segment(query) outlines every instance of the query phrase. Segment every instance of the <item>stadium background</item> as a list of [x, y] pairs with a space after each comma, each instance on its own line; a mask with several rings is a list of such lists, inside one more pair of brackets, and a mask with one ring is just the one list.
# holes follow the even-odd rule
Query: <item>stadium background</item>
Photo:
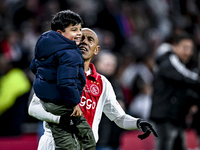
[[[50, 20], [55, 13], [61, 10], [70, 9], [80, 14], [84, 21], [84, 26], [94, 29], [97, 33], [99, 37], [102, 50], [109, 50], [115, 53], [119, 58], [119, 63], [117, 77], [119, 79], [125, 69], [130, 63], [144, 60], [153, 55], [160, 44], [170, 40], [173, 33], [185, 31], [191, 34], [195, 40], [196, 44], [195, 51], [197, 55], [200, 49], [200, 0], [94, 0], [10, 0], [0, 0], [0, 46], [1, 54], [3, 54], [18, 67], [23, 70], [32, 85], [33, 79], [33, 75], [29, 69], [30, 62], [33, 57], [34, 47], [38, 37], [42, 33], [50, 29]], [[27, 115], [27, 111], [28, 105], [30, 101], [28, 93], [24, 102], [18, 108], [24, 111], [23, 116], [14, 116], [17, 114], [14, 114], [10, 117], [17, 117], [22, 118], [20, 125], [20, 132], [16, 135], [0, 136], [0, 150], [16, 150], [23, 149], [32, 150], [36, 149], [39, 136], [39, 121]], [[135, 150], [140, 150], [142, 149], [149, 150], [154, 148], [153, 142], [155, 137], [151, 137], [143, 142], [140, 141], [136, 138], [140, 131], [124, 131], [121, 137], [121, 141], [120, 145], [123, 150], [129, 149], [131, 146]], [[187, 145], [188, 149], [197, 149], [197, 139], [195, 131], [190, 128], [186, 131], [187, 137]], [[198, 54], [194, 59], [194, 63], [198, 66]], [[0, 124], [5, 124], [1, 120]], [[3, 75], [1, 72], [1, 78]]]

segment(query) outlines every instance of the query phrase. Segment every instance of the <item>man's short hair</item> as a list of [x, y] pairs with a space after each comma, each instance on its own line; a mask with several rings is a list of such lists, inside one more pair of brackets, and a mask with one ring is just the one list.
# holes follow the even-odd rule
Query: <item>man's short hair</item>
[[68, 27], [71, 23], [74, 27], [74, 25], [79, 24], [83, 24], [83, 22], [80, 16], [76, 13], [70, 10], [63, 10], [65, 11], [61, 11], [56, 14], [53, 18], [51, 22], [51, 29], [55, 31], [60, 30], [64, 32], [66, 27]]
[[174, 41], [171, 41], [175, 44], [177, 44], [181, 41], [185, 39], [188, 39], [193, 41], [194, 43], [193, 37], [188, 33], [184, 32], [176, 35], [175, 34], [172, 40]]

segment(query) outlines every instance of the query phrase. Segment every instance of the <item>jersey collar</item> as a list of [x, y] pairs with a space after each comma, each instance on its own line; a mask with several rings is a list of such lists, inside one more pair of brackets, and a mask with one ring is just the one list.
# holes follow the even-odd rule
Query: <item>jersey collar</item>
[[89, 68], [90, 66], [91, 72], [91, 74], [86, 77], [91, 77], [95, 79], [96, 80], [97, 80], [98, 74], [96, 71], [96, 69], [94, 65], [95, 64], [90, 63]]

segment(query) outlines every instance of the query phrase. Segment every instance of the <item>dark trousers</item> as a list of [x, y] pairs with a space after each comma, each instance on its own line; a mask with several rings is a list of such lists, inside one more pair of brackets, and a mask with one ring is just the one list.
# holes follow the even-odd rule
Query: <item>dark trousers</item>
[[176, 126], [170, 122], [166, 121], [167, 122], [157, 123], [153, 122], [153, 124], [159, 136], [160, 137], [156, 138], [156, 150], [186, 150], [185, 141], [185, 135], [184, 128], [180, 126]]

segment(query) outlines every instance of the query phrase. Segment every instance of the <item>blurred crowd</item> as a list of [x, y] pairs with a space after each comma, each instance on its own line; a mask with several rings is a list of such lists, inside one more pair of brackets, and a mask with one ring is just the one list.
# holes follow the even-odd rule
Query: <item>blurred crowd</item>
[[[27, 121], [28, 115], [23, 115], [27, 113], [28, 98], [31, 90], [31, 85], [33, 81], [33, 75], [30, 71], [29, 66], [32, 59], [36, 42], [40, 34], [50, 29], [50, 24], [52, 16], [56, 13], [61, 10], [69, 9], [79, 14], [82, 18], [84, 22], [84, 27], [92, 28], [98, 35], [101, 48], [100, 54], [94, 57], [93, 62], [97, 66], [97, 71], [106, 76], [112, 84], [117, 95], [118, 99], [126, 112], [136, 117], [140, 117], [145, 119], [149, 119], [150, 112], [152, 101], [152, 94], [153, 88], [152, 84], [154, 77], [154, 71], [156, 67], [155, 58], [157, 51], [163, 43], [167, 43], [172, 44], [173, 36], [178, 34], [187, 33], [191, 35], [194, 41], [194, 52], [190, 61], [185, 65], [190, 69], [198, 73], [200, 68], [199, 56], [200, 48], [200, 0], [0, 0], [0, 93], [0, 110], [0, 122], [5, 122], [1, 119], [8, 120], [6, 116], [10, 115], [10, 119], [6, 122], [8, 128], [10, 124], [19, 124], [18, 132], [14, 133], [8, 133], [5, 129], [2, 135], [11, 134], [21, 134], [21, 124]], [[118, 147], [120, 134], [122, 133], [121, 129], [115, 128], [113, 124], [109, 124], [109, 121], [102, 119], [102, 123], [100, 127], [100, 136], [99, 146], [108, 146]], [[2, 86], [5, 86], [3, 78], [12, 70], [17, 68], [22, 71], [20, 75], [24, 80], [25, 88], [20, 91], [11, 90], [14, 88], [19, 89], [19, 87], [12, 85], [12, 81], [8, 84], [3, 93]], [[198, 110], [198, 101], [196, 107], [191, 107], [188, 111], [188, 115], [185, 116], [187, 127], [192, 127], [194, 115]], [[7, 100], [9, 104], [5, 104], [2, 94], [12, 95], [13, 91], [15, 92], [11, 100]], [[113, 131], [108, 132], [103, 135], [103, 132], [109, 126]], [[17, 75], [14, 75], [13, 80], [15, 80]], [[111, 138], [109, 140], [100, 137]], [[11, 122], [13, 117], [15, 123]], [[21, 119], [16, 119], [19, 115]], [[109, 125], [104, 128], [104, 124]]]

